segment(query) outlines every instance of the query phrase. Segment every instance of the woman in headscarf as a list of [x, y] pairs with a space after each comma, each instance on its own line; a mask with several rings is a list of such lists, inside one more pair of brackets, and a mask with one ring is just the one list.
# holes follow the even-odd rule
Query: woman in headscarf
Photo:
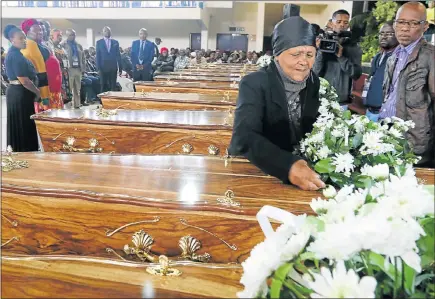
[[241, 80], [233, 129], [233, 134], [229, 152], [233, 155], [242, 155], [265, 172], [280, 179], [285, 183], [291, 183], [305, 190], [316, 190], [325, 186], [318, 175], [309, 167], [303, 158], [293, 154], [305, 134], [311, 131], [318, 113], [320, 80], [312, 71], [316, 53], [315, 41], [316, 37], [310, 24], [301, 17], [290, 17], [279, 22], [274, 29], [272, 40], [274, 58], [268, 66], [260, 70], [247, 75]]
[[50, 101], [49, 103], [50, 92], [47, 71], [46, 66], [46, 62], [50, 56], [50, 50], [41, 44], [43, 37], [43, 32], [41, 27], [38, 21], [34, 19], [29, 19], [22, 22], [21, 26], [23, 31], [27, 37], [27, 44], [26, 48], [22, 49], [21, 51], [24, 56], [25, 57], [32, 62], [36, 70], [38, 79], [38, 87], [41, 95], [40, 100], [40, 110], [49, 110]]
[[6, 73], [9, 79], [9, 84], [6, 91], [7, 111], [7, 144], [11, 146], [13, 150], [18, 152], [27, 151], [38, 151], [38, 140], [36, 128], [34, 120], [30, 119], [30, 116], [35, 113], [34, 102], [37, 103], [40, 97], [40, 92], [34, 83], [37, 81], [37, 73], [32, 63], [19, 51], [26, 48], [26, 38], [23, 32], [17, 27], [13, 25], [7, 25], [4, 30], [4, 37], [10, 41], [11, 45], [5, 59]]
[[190, 64], [190, 59], [186, 56], [186, 52], [184, 49], [180, 49], [179, 52], [179, 56], [175, 59], [174, 66], [174, 70], [177, 71], [184, 69], [187, 69]]
[[155, 70], [159, 73], [164, 72], [172, 72], [174, 69], [174, 61], [170, 55], [168, 54], [168, 50], [166, 47], [162, 47], [160, 51], [160, 54], [158, 58], [154, 61], [152, 65]]

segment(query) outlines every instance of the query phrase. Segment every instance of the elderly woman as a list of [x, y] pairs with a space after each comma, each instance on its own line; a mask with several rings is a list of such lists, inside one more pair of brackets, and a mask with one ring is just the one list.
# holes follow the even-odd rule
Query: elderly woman
[[168, 52], [168, 48], [162, 47], [160, 51], [160, 54], [158, 58], [153, 61], [152, 66], [155, 71], [159, 73], [164, 72], [172, 72], [174, 69], [174, 61]]
[[310, 24], [301, 17], [291, 17], [281, 21], [275, 26], [272, 38], [274, 59], [267, 67], [247, 75], [240, 82], [232, 139], [229, 151], [231, 155], [242, 155], [265, 172], [280, 179], [285, 183], [291, 183], [305, 190], [316, 190], [325, 186], [318, 175], [309, 167], [304, 159], [292, 153], [304, 135], [311, 131], [318, 113], [320, 80], [312, 71], [316, 53], [315, 41], [316, 37]]
[[20, 50], [26, 49], [26, 38], [23, 32], [17, 27], [13, 25], [7, 25], [4, 30], [4, 37], [10, 41], [11, 46], [5, 59], [6, 72], [9, 79], [9, 84], [6, 91], [7, 111], [7, 144], [11, 146], [14, 151], [22, 152], [23, 151], [38, 151], [38, 141], [36, 128], [34, 120], [30, 120], [30, 116], [35, 113], [34, 108], [34, 102], [39, 100], [40, 96], [40, 92], [35, 85], [37, 78], [37, 73], [31, 61], [25, 58]]
[[193, 65], [206, 64], [207, 62], [206, 58], [203, 56], [203, 52], [201, 51], [197, 51], [195, 57], [191, 59], [190, 64]]
[[177, 71], [188, 68], [188, 67], [190, 64], [190, 60], [186, 55], [186, 51], [182, 49], [179, 50], [179, 55], [175, 60], [174, 66], [174, 70]]

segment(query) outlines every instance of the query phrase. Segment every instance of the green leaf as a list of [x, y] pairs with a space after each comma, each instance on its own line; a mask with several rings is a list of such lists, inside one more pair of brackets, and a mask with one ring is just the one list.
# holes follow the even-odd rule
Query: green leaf
[[359, 188], [370, 188], [372, 185], [372, 179], [368, 176], [363, 175], [359, 175], [355, 178], [357, 179], [354, 181], [355, 186]]
[[332, 164], [332, 160], [331, 158], [327, 158], [319, 161], [316, 163], [314, 168], [318, 173], [322, 174], [326, 173], [330, 173], [334, 171], [335, 169], [335, 168]]
[[402, 262], [404, 265], [405, 286], [405, 289], [408, 294], [411, 295], [414, 293], [415, 289], [415, 282], [416, 272], [413, 268], [409, 267], [402, 259]]
[[351, 118], [351, 112], [350, 110], [346, 110], [343, 114], [343, 119], [348, 120], [352, 119]]
[[283, 282], [286, 278], [288, 273], [293, 266], [293, 263], [285, 263], [276, 270], [273, 277], [270, 289], [270, 297], [273, 298], [280, 298], [281, 289], [282, 289]]
[[415, 279], [415, 287], [419, 286], [424, 280], [429, 279], [435, 277], [435, 274], [431, 273], [425, 273], [427, 274], [422, 274], [417, 276]]
[[361, 133], [358, 133], [353, 137], [352, 142], [352, 148], [357, 148], [362, 144], [363, 136]]
[[308, 260], [314, 260], [315, 258], [315, 254], [312, 252], [307, 252], [309, 251], [305, 252], [300, 255], [300, 259], [303, 261]]

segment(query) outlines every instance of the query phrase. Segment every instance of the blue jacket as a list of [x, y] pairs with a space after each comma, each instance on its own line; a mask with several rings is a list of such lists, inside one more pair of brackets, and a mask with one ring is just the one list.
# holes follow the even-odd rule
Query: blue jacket
[[381, 108], [383, 101], [383, 84], [385, 72], [386, 65], [388, 58], [392, 55], [393, 51], [388, 53], [387, 52], [380, 65], [379, 63], [383, 53], [381, 52], [375, 55], [372, 61], [371, 68], [371, 81], [369, 89], [367, 93], [366, 100], [366, 106], [368, 107]]
[[[152, 62], [154, 57], [154, 43], [151, 42], [147, 40], [145, 42], [144, 55], [144, 59], [142, 62], [142, 65], [151, 65]], [[132, 42], [131, 53], [131, 59], [134, 70], [135, 66], [141, 64], [139, 61], [140, 45], [141, 40], [136, 40]]]
[[96, 46], [96, 66], [99, 71], [115, 71], [122, 70], [122, 65], [120, 52], [119, 45], [118, 41], [111, 39], [110, 50], [109, 52], [107, 49], [106, 43], [104, 38], [97, 41]]

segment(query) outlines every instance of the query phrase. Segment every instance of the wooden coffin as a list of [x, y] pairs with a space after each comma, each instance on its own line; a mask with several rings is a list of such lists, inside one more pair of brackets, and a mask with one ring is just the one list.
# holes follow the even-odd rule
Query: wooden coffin
[[[251, 249], [265, 238], [254, 216], [262, 206], [268, 204], [290, 210], [297, 214], [310, 211], [309, 202], [318, 193], [297, 191], [294, 187], [282, 185], [277, 179], [266, 175], [246, 161], [228, 160], [213, 157], [175, 156], [133, 156], [45, 153], [21, 153], [12, 156], [15, 162], [27, 161], [29, 167], [2, 173], [2, 280], [3, 284], [2, 295], [6, 297], [59, 297], [107, 297], [106, 292], [112, 288], [116, 289], [111, 296], [139, 297], [142, 283], [151, 280], [159, 297], [220, 297], [233, 298], [241, 288], [238, 282], [242, 273], [240, 262], [247, 258]], [[156, 277], [147, 272], [145, 267], [154, 267], [162, 254], [174, 262], [170, 266], [182, 272], [181, 277]], [[136, 251], [141, 244], [146, 253]], [[183, 251], [189, 244], [192, 250]]]
[[154, 77], [155, 81], [159, 82], [163, 81], [164, 82], [193, 82], [206, 83], [211, 86], [220, 85], [237, 86], [240, 81], [240, 77], [235, 78], [227, 77], [221, 77], [199, 76], [189, 76], [185, 75], [179, 76], [180, 75], [175, 76], [163, 74], [162, 75], [158, 75]]
[[253, 72], [251, 71], [237, 71], [233, 72], [229, 70], [229, 71], [206, 69], [195, 70], [185, 69], [186, 70], [182, 70], [175, 72], [171, 73], [167, 73], [165, 74], [174, 75], [181, 75], [179, 74], [186, 75], [206, 76], [215, 77], [239, 77], [243, 74], [247, 74]]
[[225, 95], [209, 95], [190, 93], [184, 93], [140, 92], [106, 92], [98, 95], [102, 102], [104, 108], [109, 109], [115, 109], [120, 108], [128, 110], [144, 110], [148, 109], [161, 110], [212, 110], [227, 111], [235, 109], [236, 101], [237, 100], [235, 96]]
[[[77, 110], [52, 110], [31, 116], [35, 121], [42, 142], [43, 150], [49, 152], [78, 152], [111, 153], [170, 154], [224, 155], [229, 145], [232, 133], [232, 113], [219, 111], [168, 111], [146, 110]], [[106, 112], [117, 113], [109, 117]]]
[[136, 91], [141, 92], [150, 92], [189, 93], [207, 94], [216, 95], [224, 95], [228, 94], [231, 96], [238, 96], [238, 86], [231, 86], [228, 84], [220, 84], [212, 85], [207, 83], [195, 82], [179, 82], [169, 81], [171, 82], [163, 81], [139, 81], [134, 83], [136, 88]]
[[[148, 266], [95, 258], [35, 257], [12, 257], [3, 255], [2, 260], [2, 298], [235, 298], [237, 292], [243, 290], [239, 282], [242, 272], [241, 266], [201, 265], [188, 265], [180, 263], [173, 265], [183, 274], [178, 277], [162, 277], [152, 276], [145, 271]], [[154, 297], [145, 297], [144, 288], [152, 288]]]

